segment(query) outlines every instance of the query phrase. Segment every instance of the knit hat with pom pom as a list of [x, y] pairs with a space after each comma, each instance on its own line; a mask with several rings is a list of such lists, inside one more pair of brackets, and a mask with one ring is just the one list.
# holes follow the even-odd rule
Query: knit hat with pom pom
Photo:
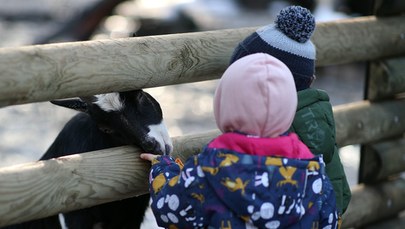
[[308, 9], [298, 6], [289, 6], [280, 11], [276, 18], [275, 23], [259, 29], [255, 32], [243, 40], [235, 49], [230, 62], [232, 63], [244, 56], [255, 53], [267, 53], [282, 61], [290, 70], [293, 74], [297, 91], [308, 88], [312, 82], [313, 76], [315, 72], [315, 64], [316, 52], [315, 47], [310, 40], [316, 26], [314, 17]]

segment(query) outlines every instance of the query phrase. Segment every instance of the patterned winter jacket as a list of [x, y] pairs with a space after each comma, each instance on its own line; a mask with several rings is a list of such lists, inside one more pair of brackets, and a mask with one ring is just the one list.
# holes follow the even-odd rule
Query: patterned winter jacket
[[234, 133], [227, 133], [218, 137], [209, 143], [201, 153], [187, 160], [184, 167], [178, 164], [169, 156], [163, 156], [153, 161], [150, 176], [150, 190], [152, 201], [151, 206], [159, 226], [167, 228], [249, 228], [300, 228], [304, 229], [317, 228], [338, 228], [338, 217], [333, 190], [329, 180], [325, 175], [322, 156], [309, 159], [296, 159], [274, 156], [263, 156], [264, 154], [279, 155], [305, 155], [306, 151], [312, 156], [307, 148], [298, 138], [295, 134], [273, 139], [257, 138]]
[[335, 124], [332, 107], [329, 101], [329, 97], [325, 91], [310, 88], [298, 92], [298, 105], [296, 114], [290, 131], [295, 133], [299, 136], [300, 140], [305, 143], [314, 155], [322, 155], [326, 165], [326, 173], [331, 181], [336, 195], [336, 204], [341, 213], [345, 212], [351, 198], [351, 193], [349, 185], [347, 181], [343, 166], [340, 159], [338, 148], [336, 144], [336, 137]]

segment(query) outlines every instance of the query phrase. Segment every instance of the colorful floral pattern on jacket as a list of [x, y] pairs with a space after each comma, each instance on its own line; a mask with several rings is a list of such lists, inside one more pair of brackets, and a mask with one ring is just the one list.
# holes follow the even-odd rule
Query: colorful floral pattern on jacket
[[[152, 208], [159, 226], [170, 228], [288, 228], [338, 228], [338, 218], [332, 186], [325, 175], [322, 157], [317, 157], [310, 159], [297, 159], [273, 156], [267, 156], [255, 155], [251, 152], [238, 152], [232, 149], [212, 148], [210, 143], [203, 152], [189, 159], [183, 166], [178, 164], [168, 156], [163, 156], [154, 161], [152, 167], [150, 175], [150, 189], [152, 200]], [[246, 137], [245, 142], [247, 146], [252, 138]], [[250, 145], [248, 150], [255, 150], [254, 146]], [[218, 138], [227, 138], [226, 133]], [[277, 146], [278, 151], [284, 147]], [[300, 147], [292, 147], [299, 151]], [[272, 152], [272, 145], [268, 148]], [[273, 146], [278, 144], [272, 141]]]

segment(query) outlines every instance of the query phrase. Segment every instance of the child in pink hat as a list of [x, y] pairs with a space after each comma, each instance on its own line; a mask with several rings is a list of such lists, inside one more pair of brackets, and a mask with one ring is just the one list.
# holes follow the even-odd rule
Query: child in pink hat
[[308, 9], [298, 6], [288, 6], [281, 10], [272, 24], [260, 28], [248, 36], [237, 45], [230, 60], [231, 63], [244, 56], [256, 53], [266, 53], [278, 59], [282, 62], [289, 68], [293, 75], [298, 96], [298, 106], [295, 117], [290, 130], [298, 135], [301, 141], [306, 144], [313, 154], [318, 155], [322, 154], [326, 167], [326, 172], [333, 185], [336, 198], [337, 207], [341, 215], [345, 212], [349, 204], [351, 197], [351, 193], [342, 162], [339, 155], [339, 150], [336, 140], [336, 130], [332, 107], [327, 92], [316, 88], [310, 88], [315, 78], [315, 70], [316, 48], [310, 39], [316, 27], [315, 18]]
[[217, 125], [223, 133], [206, 145], [201, 153], [188, 159], [184, 165], [178, 163], [169, 156], [159, 156], [151, 154], [141, 154], [141, 158], [152, 162], [150, 177], [150, 192], [152, 200], [151, 206], [159, 226], [167, 228], [308, 228], [318, 224], [320, 228], [338, 228], [338, 215], [332, 186], [325, 173], [322, 156], [314, 156], [298, 138], [296, 134], [287, 132], [293, 121], [297, 106], [297, 94], [293, 77], [288, 67], [276, 58], [264, 53], [257, 53], [240, 58], [227, 68], [218, 85], [214, 99], [214, 113]]

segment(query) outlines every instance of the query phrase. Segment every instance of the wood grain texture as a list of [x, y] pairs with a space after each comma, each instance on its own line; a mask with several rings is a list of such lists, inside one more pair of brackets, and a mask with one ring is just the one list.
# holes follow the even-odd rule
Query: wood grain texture
[[383, 228], [396, 229], [403, 229], [405, 224], [405, 212], [401, 212], [397, 217], [394, 216], [393, 218], [385, 219], [385, 220], [373, 223], [371, 225], [367, 225], [367, 229], [379, 229]]
[[118, 150], [105, 150], [69, 156], [51, 160], [18, 165], [0, 169], [0, 226], [27, 220], [40, 218], [60, 212], [69, 211], [129, 197], [147, 192], [147, 172], [150, 164], [140, 160], [132, 147], [123, 147]]
[[362, 61], [374, 60], [391, 56], [399, 56], [405, 54], [405, 24], [402, 22], [405, 21], [405, 16], [381, 18], [370, 16], [323, 23], [318, 24], [313, 37], [313, 41], [317, 49], [317, 65], [320, 66], [355, 62]]
[[343, 216], [343, 221], [342, 228], [358, 228], [367, 224], [379, 221], [380, 220], [395, 216], [399, 212], [405, 208], [405, 186], [405, 179], [395, 179], [397, 180], [386, 181], [373, 186], [360, 185], [352, 189], [352, 199], [347, 210]]
[[[234, 47], [245, 37], [254, 31], [258, 27], [236, 29], [132, 38], [42, 45], [0, 49], [0, 106], [43, 101], [54, 99], [90, 95], [115, 91], [121, 91], [208, 80], [219, 78], [227, 66]], [[405, 29], [404, 16], [388, 18], [363, 17], [327, 23], [319, 23], [313, 37], [313, 41], [317, 48], [317, 65], [320, 66], [370, 60], [390, 56], [394, 56], [405, 53], [405, 44], [404, 33]]]
[[227, 30], [223, 31], [156, 36], [96, 41], [66, 43], [46, 45], [30, 46], [20, 48], [0, 49], [0, 102], [1, 106], [14, 104], [49, 100], [53, 99], [89, 95], [115, 91], [121, 91], [200, 81], [217, 78], [226, 68], [229, 56], [237, 40], [243, 39], [241, 31], [250, 31], [246, 30], [236, 31]]
[[360, 144], [369, 143], [386, 138], [395, 137], [404, 133], [405, 131], [405, 108], [405, 99], [398, 99], [396, 100], [391, 100], [380, 102], [361, 101], [337, 106], [334, 107], [334, 113], [336, 128], [336, 140], [339, 147], [354, 144]]
[[367, 98], [370, 100], [375, 101], [389, 98], [393, 98], [397, 94], [405, 92], [405, 56], [397, 58], [386, 59], [379, 61], [375, 61], [370, 64], [369, 76], [368, 91]]
[[401, 135], [401, 137], [366, 145], [364, 147], [362, 154], [361, 162], [362, 166], [360, 166], [359, 178], [360, 182], [365, 183], [375, 183], [384, 179], [390, 176], [399, 174], [405, 171], [405, 140]]
[[[58, 213], [79, 209], [147, 193], [148, 189], [147, 181], [150, 164], [139, 158], [140, 149], [130, 146], [120, 147], [67, 156], [49, 160], [29, 163], [2, 168], [0, 168], [0, 227], [20, 222], [41, 218]], [[173, 138], [174, 146], [173, 158], [179, 157], [184, 161], [190, 156], [199, 152], [204, 145], [219, 134], [219, 130], [200, 134]]]

